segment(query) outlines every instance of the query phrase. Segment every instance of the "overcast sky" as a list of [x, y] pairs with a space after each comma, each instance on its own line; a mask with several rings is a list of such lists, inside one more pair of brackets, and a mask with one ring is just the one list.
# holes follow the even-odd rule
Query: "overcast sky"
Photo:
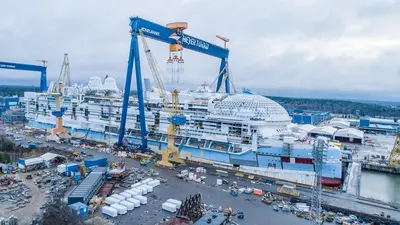
[[[395, 0], [249, 0], [245, 1], [227, 0], [149, 0], [145, 1], [129, 0], [110, 1], [96, 0], [37, 0], [1, 1], [0, 26], [0, 61], [16, 62], [34, 64], [36, 59], [48, 59], [48, 80], [54, 80], [59, 75], [64, 53], [69, 53], [72, 80], [79, 82], [87, 81], [90, 76], [104, 76], [108, 74], [116, 78], [120, 87], [124, 86], [130, 39], [129, 28], [129, 16], [137, 15], [160, 24], [178, 21], [186, 21], [189, 27], [186, 33], [213, 43], [221, 44], [215, 37], [216, 33], [232, 40], [228, 45], [230, 52], [229, 62], [236, 88], [248, 87], [261, 93], [273, 95], [308, 97], [351, 98], [400, 101], [400, 2]], [[212, 83], [217, 76], [220, 63], [218, 59], [187, 50], [184, 52], [185, 64], [185, 77], [181, 77], [182, 86], [192, 87], [205, 81]], [[0, 84], [39, 85], [39, 74], [24, 72], [0, 70]], [[148, 42], [160, 65], [164, 70], [168, 53], [168, 45], [153, 41]], [[150, 76], [146, 59], [142, 53], [142, 67], [144, 76]]]

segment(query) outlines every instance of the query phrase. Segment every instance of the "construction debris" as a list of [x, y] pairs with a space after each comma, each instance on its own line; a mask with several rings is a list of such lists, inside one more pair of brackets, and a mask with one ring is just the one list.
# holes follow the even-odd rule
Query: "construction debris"
[[14, 177], [9, 177], [5, 176], [7, 177], [0, 178], [0, 201], [3, 202], [8, 202], [10, 205], [9, 209], [12, 211], [16, 210], [20, 208], [24, 208], [30, 201], [31, 197], [29, 193], [29, 189], [26, 184], [25, 184], [20, 180]]

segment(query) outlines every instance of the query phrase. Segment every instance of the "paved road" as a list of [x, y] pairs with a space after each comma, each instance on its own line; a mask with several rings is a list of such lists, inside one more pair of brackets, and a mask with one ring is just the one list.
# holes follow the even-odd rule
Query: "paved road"
[[[361, 212], [372, 214], [376, 212], [384, 212], [392, 216], [392, 218], [400, 221], [400, 211], [389, 207], [385, 205], [375, 203], [371, 204], [365, 204], [365, 201], [358, 200], [356, 196], [351, 195], [344, 193], [337, 193], [330, 191], [323, 193], [323, 200], [327, 203], [338, 207], [342, 207]], [[89, 149], [85, 149], [48, 142], [44, 142], [43, 146], [44, 145], [48, 145], [57, 148], [65, 148], [63, 149], [71, 148], [77, 151], [84, 151], [97, 157], [108, 157], [109, 160], [118, 162], [119, 158], [107, 153]], [[259, 184], [250, 184], [250, 181], [246, 180], [241, 180], [237, 183], [264, 189], [264, 190], [268, 190], [275, 191], [278, 186], [274, 185], [270, 187], [265, 185]], [[175, 177], [176, 172], [166, 169], [154, 168], [160, 172], [160, 175], [168, 177]], [[297, 189], [303, 197], [310, 198], [311, 194], [311, 190], [307, 188], [301, 188], [301, 187]], [[129, 167], [140, 167], [139, 162], [131, 159], [127, 159], [125, 164]], [[32, 137], [27, 137], [26, 141], [36, 141], [41, 139], [36, 139]], [[148, 166], [149, 169], [154, 166]], [[229, 178], [234, 180], [237, 178]], [[211, 174], [206, 176], [211, 177]], [[216, 179], [215, 177], [212, 179]]]

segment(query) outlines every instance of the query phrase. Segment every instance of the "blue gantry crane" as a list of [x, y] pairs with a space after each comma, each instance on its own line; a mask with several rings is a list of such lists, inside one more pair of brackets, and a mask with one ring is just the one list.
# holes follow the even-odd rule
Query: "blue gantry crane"
[[7, 62], [1, 62], [0, 60], [0, 69], [23, 70], [21, 71], [34, 71], [41, 72], [40, 85], [40, 92], [44, 92], [47, 91], [47, 83], [46, 70], [47, 68], [45, 64], [48, 61], [43, 60], [39, 60], [37, 61], [43, 62], [43, 66], [34, 65], [24, 64], [15, 63]]
[[129, 99], [133, 68], [133, 64], [135, 64], [136, 82], [137, 86], [141, 135], [141, 144], [139, 149], [145, 151], [148, 149], [146, 135], [146, 128], [144, 106], [144, 102], [141, 73], [139, 52], [138, 39], [139, 35], [169, 44], [170, 44], [170, 47], [180, 47], [184, 49], [189, 49], [194, 51], [221, 59], [220, 66], [216, 88], [217, 93], [221, 88], [224, 81], [226, 93], [230, 94], [230, 83], [228, 73], [228, 60], [229, 50], [227, 49], [202, 40], [184, 33], [182, 29], [174, 29], [163, 26], [138, 17], [130, 17], [131, 36], [131, 40], [125, 86], [121, 120], [119, 136], [117, 146], [123, 146], [127, 114]]

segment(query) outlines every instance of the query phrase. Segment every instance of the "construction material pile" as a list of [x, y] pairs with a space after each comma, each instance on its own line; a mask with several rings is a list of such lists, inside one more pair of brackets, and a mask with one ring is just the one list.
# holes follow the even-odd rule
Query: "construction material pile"
[[0, 219], [0, 223], [1, 225], [5, 224], [10, 225], [18, 225], [18, 221], [17, 217], [16, 217], [12, 215], [13, 216], [11, 216], [7, 218], [1, 217]]
[[29, 189], [21, 180], [17, 179], [14, 177], [4, 177], [0, 179], [0, 202], [5, 202], [6, 201], [12, 205], [8, 208], [13, 211], [26, 206], [26, 204], [30, 202], [31, 197], [29, 193]]

